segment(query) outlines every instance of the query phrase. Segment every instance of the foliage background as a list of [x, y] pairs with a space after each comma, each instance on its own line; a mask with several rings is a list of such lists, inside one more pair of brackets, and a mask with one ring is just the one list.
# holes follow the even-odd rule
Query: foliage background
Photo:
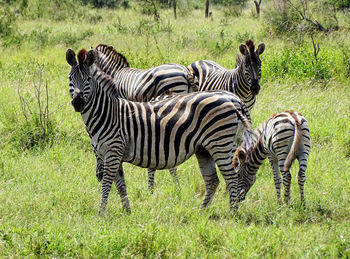
[[[350, 71], [349, 2], [343, 0], [315, 1], [262, 1], [260, 18], [256, 14], [253, 1], [229, 2], [216, 1], [211, 3], [212, 18], [204, 18], [204, 1], [178, 0], [178, 18], [174, 20], [170, 2], [154, 2], [160, 16], [157, 22], [153, 16], [152, 3], [139, 1], [81, 1], [75, 0], [53, 1], [25, 0], [19, 1], [1, 0], [0, 13], [0, 257], [44, 256], [49, 257], [292, 257], [350, 257], [349, 210], [350, 135], [349, 118], [350, 98], [349, 81]], [[145, 68], [169, 62], [187, 65], [199, 59], [213, 60], [228, 68], [234, 68], [239, 44], [250, 38], [257, 43], [265, 42], [266, 50], [262, 57], [262, 89], [252, 113], [255, 127], [273, 113], [292, 108], [301, 112], [309, 122], [312, 141], [305, 186], [306, 206], [301, 206], [296, 178], [297, 162], [292, 167], [293, 182], [291, 203], [279, 205], [276, 201], [271, 169], [266, 161], [258, 173], [257, 180], [237, 214], [231, 213], [222, 178], [211, 207], [205, 210], [199, 210], [204, 193], [204, 184], [194, 157], [179, 167], [180, 189], [178, 189], [167, 171], [157, 172], [155, 192], [148, 194], [146, 170], [129, 165], [125, 166], [128, 193], [133, 213], [129, 215], [123, 214], [117, 192], [112, 188], [106, 215], [102, 217], [96, 217], [100, 196], [100, 186], [94, 176], [95, 163], [89, 140], [80, 116], [71, 108], [67, 77], [70, 69], [65, 60], [65, 52], [68, 47], [77, 50], [104, 43], [112, 45], [126, 56], [131, 66]], [[321, 23], [328, 30], [326, 34], [301, 16], [297, 10], [303, 10], [307, 2], [307, 19]]]

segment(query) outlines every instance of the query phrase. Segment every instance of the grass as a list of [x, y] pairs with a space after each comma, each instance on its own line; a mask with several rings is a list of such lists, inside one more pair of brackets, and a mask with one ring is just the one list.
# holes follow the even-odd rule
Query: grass
[[[343, 57], [340, 51], [330, 52], [336, 46], [331, 37], [341, 37], [346, 47], [350, 44], [350, 38], [340, 31], [326, 38], [320, 36], [322, 56], [332, 57], [333, 64], [323, 66], [332, 77], [325, 79], [317, 79], [292, 72], [281, 73], [275, 54], [291, 48], [287, 40], [265, 36], [261, 20], [251, 18], [248, 12], [238, 18], [221, 16], [220, 10], [214, 10], [214, 21], [204, 20], [201, 10], [196, 10], [189, 16], [173, 21], [170, 11], [162, 11], [163, 19], [160, 28], [151, 19], [132, 10], [114, 11], [101, 9], [105, 15], [99, 23], [87, 22], [82, 27], [80, 22], [67, 21], [29, 20], [22, 18], [18, 21], [21, 35], [33, 35], [32, 31], [46, 31], [39, 42], [37, 36], [27, 36], [20, 44], [1, 47], [0, 56], [0, 207], [0, 257], [151, 257], [203, 257], [207, 258], [238, 257], [322, 257], [350, 257], [350, 197], [348, 189], [350, 182], [350, 137], [350, 121], [349, 117], [350, 91], [348, 80], [343, 72]], [[194, 157], [179, 167], [180, 191], [167, 171], [157, 171], [154, 194], [148, 192], [146, 170], [125, 164], [125, 174], [132, 214], [127, 216], [122, 212], [120, 199], [113, 186], [105, 217], [96, 217], [100, 196], [100, 186], [95, 177], [95, 160], [80, 115], [74, 112], [70, 104], [67, 78], [69, 67], [65, 61], [65, 52], [68, 47], [79, 49], [103, 43], [111, 44], [125, 54], [132, 66], [145, 67], [167, 62], [187, 64], [199, 59], [212, 59], [227, 67], [234, 67], [238, 46], [244, 36], [250, 36], [257, 42], [266, 42], [266, 52], [262, 55], [263, 69], [262, 89], [252, 113], [255, 127], [274, 113], [291, 108], [302, 113], [308, 119], [312, 143], [307, 170], [305, 187], [306, 207], [300, 204], [296, 178], [297, 162], [292, 167], [293, 182], [290, 205], [277, 205], [271, 169], [266, 161], [258, 172], [257, 181], [235, 215], [229, 208], [229, 203], [222, 177], [212, 204], [207, 210], [199, 210], [204, 194], [204, 184]], [[35, 113], [35, 99], [33, 95], [33, 81], [37, 80], [38, 70], [43, 64], [44, 70], [42, 80], [48, 82], [53, 136], [51, 140], [29, 147], [20, 145], [25, 122], [17, 93], [18, 85]], [[309, 66], [310, 59], [304, 64], [297, 49], [291, 57], [298, 66]], [[311, 50], [307, 40], [301, 49]]]

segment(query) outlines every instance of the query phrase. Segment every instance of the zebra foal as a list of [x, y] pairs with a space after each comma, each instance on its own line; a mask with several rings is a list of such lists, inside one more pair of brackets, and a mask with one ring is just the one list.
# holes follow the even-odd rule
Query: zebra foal
[[253, 40], [248, 40], [246, 43], [239, 46], [240, 53], [236, 56], [236, 68], [232, 70], [228, 70], [217, 63], [209, 60], [199, 60], [189, 65], [188, 68], [192, 73], [196, 87], [198, 91], [219, 90], [223, 90], [231, 92], [240, 97], [246, 104], [250, 111], [255, 103], [256, 97], [261, 89], [259, 84], [261, 77], [261, 61], [259, 56], [265, 51], [265, 44], [261, 42], [255, 52], [255, 46]]
[[255, 135], [244, 136], [242, 145], [236, 149], [233, 161], [234, 166], [238, 171], [238, 200], [244, 200], [247, 193], [256, 180], [256, 173], [267, 156], [273, 171], [274, 181], [277, 194], [277, 201], [280, 202], [281, 198], [281, 180], [279, 171], [281, 171], [283, 179], [285, 201], [288, 203], [290, 199], [291, 176], [290, 171], [293, 160], [298, 159], [299, 165], [298, 182], [300, 190], [300, 197], [302, 202], [304, 202], [304, 191], [305, 173], [307, 166], [307, 160], [310, 149], [310, 140], [308, 124], [306, 120], [300, 113], [292, 111], [285, 111], [274, 115], [262, 124], [254, 131]]
[[95, 153], [103, 165], [101, 195], [99, 214], [105, 211], [108, 197], [113, 181], [118, 190], [125, 211], [130, 213], [130, 208], [126, 188], [122, 163], [128, 162], [141, 167], [159, 169], [165, 169], [172, 168], [182, 163], [195, 153], [205, 184], [206, 192], [202, 204], [203, 208], [209, 205], [219, 183], [215, 163], [219, 168], [225, 180], [229, 195], [230, 203], [233, 207], [237, 200], [237, 178], [232, 163], [234, 152], [236, 147], [234, 142], [239, 125], [244, 125], [244, 135], [251, 134], [249, 112], [244, 103], [235, 95], [225, 92], [212, 92], [195, 93], [177, 96], [158, 101], [148, 102], [134, 102], [118, 97], [115, 82], [94, 64], [95, 58], [94, 51], [81, 50], [78, 54], [78, 62], [74, 50], [68, 49], [66, 53], [66, 61], [71, 67], [69, 78], [69, 89], [73, 106], [76, 112], [80, 112], [90, 138]]

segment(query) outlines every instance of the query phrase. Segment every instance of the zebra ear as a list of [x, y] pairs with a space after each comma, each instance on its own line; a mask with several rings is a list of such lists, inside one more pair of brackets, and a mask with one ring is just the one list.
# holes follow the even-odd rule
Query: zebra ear
[[242, 55], [246, 55], [245, 56], [249, 54], [249, 52], [247, 46], [245, 44], [241, 44], [239, 47], [239, 49]]
[[246, 161], [246, 153], [244, 149], [240, 149], [238, 152], [238, 155], [239, 163], [242, 164]]
[[66, 52], [66, 59], [67, 63], [71, 66], [77, 65], [77, 62], [75, 52], [71, 49], [69, 48]]
[[87, 66], [91, 66], [94, 62], [95, 60], [95, 54], [93, 49], [91, 49], [87, 52], [86, 56], [86, 60], [85, 58], [84, 62]]
[[265, 48], [265, 44], [264, 43], [260, 43], [262, 44], [259, 44], [258, 49], [257, 47], [256, 54], [259, 55], [260, 55], [264, 52]]

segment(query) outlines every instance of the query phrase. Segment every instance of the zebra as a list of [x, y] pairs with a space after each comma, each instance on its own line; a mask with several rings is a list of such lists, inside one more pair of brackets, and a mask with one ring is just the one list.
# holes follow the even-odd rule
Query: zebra
[[246, 44], [242, 44], [238, 47], [240, 52], [236, 58], [236, 68], [232, 70], [228, 70], [217, 63], [209, 60], [199, 60], [189, 65], [188, 68], [191, 72], [194, 78], [195, 83], [195, 87], [198, 91], [219, 90], [225, 90], [234, 93], [242, 99], [246, 104], [249, 110], [251, 110], [256, 100], [256, 96], [260, 92], [260, 87], [259, 83], [261, 78], [261, 61], [259, 57], [265, 50], [265, 44], [261, 42], [255, 52], [255, 46], [253, 40], [247, 40]]
[[[192, 76], [189, 72], [188, 68], [182, 65], [173, 63], [165, 64], [148, 69], [143, 69], [131, 68], [125, 56], [118, 52], [111, 46], [100, 44], [95, 49], [97, 53], [95, 63], [98, 67], [116, 81], [118, 96], [133, 101], [149, 101], [159, 96], [166, 95], [174, 95], [193, 92], [193, 88], [194, 84]], [[148, 187], [151, 193], [154, 188], [154, 179], [155, 169], [148, 169]], [[179, 187], [181, 186], [176, 173], [176, 168], [168, 169]], [[97, 174], [99, 174], [98, 169], [97, 170]], [[101, 176], [98, 177], [100, 180]]]
[[233, 191], [237, 189], [237, 178], [232, 163], [233, 155], [236, 148], [234, 139], [236, 135], [239, 123], [244, 124], [244, 134], [252, 134], [249, 111], [243, 102], [236, 96], [231, 93], [223, 92], [202, 92], [176, 96], [159, 101], [147, 102], [135, 102], [124, 99], [117, 96], [114, 81], [94, 64], [95, 55], [93, 50], [88, 51], [84, 49], [78, 52], [77, 59], [73, 50], [68, 49], [66, 53], [66, 61], [72, 67], [69, 76], [69, 89], [73, 109], [81, 114], [95, 152], [103, 163], [103, 168], [101, 192], [101, 200], [98, 213], [102, 214], [105, 210], [109, 193], [114, 181], [122, 201], [123, 210], [130, 214], [131, 211], [127, 194], [122, 163], [127, 162], [146, 168], [165, 169], [172, 168], [186, 161], [191, 155], [195, 154], [205, 183], [206, 193], [201, 207], [205, 208], [210, 204], [219, 182], [215, 165], [217, 165], [225, 181], [229, 195], [230, 205], [234, 206], [237, 201], [237, 194]]
[[283, 183], [285, 191], [285, 202], [289, 203], [290, 195], [291, 178], [290, 169], [293, 161], [297, 158], [299, 163], [298, 183], [299, 185], [301, 202], [304, 202], [304, 191], [305, 173], [307, 166], [307, 160], [310, 149], [310, 140], [308, 124], [306, 120], [300, 113], [290, 110], [273, 115], [255, 130], [255, 135], [251, 135], [247, 137], [243, 138], [243, 143], [236, 150], [233, 161], [233, 165], [238, 171], [239, 182], [237, 191], [239, 196], [239, 201], [244, 200], [247, 193], [256, 180], [256, 173], [267, 156], [273, 171], [274, 180], [277, 196], [277, 202], [281, 202], [281, 181], [279, 169], [283, 177]]

